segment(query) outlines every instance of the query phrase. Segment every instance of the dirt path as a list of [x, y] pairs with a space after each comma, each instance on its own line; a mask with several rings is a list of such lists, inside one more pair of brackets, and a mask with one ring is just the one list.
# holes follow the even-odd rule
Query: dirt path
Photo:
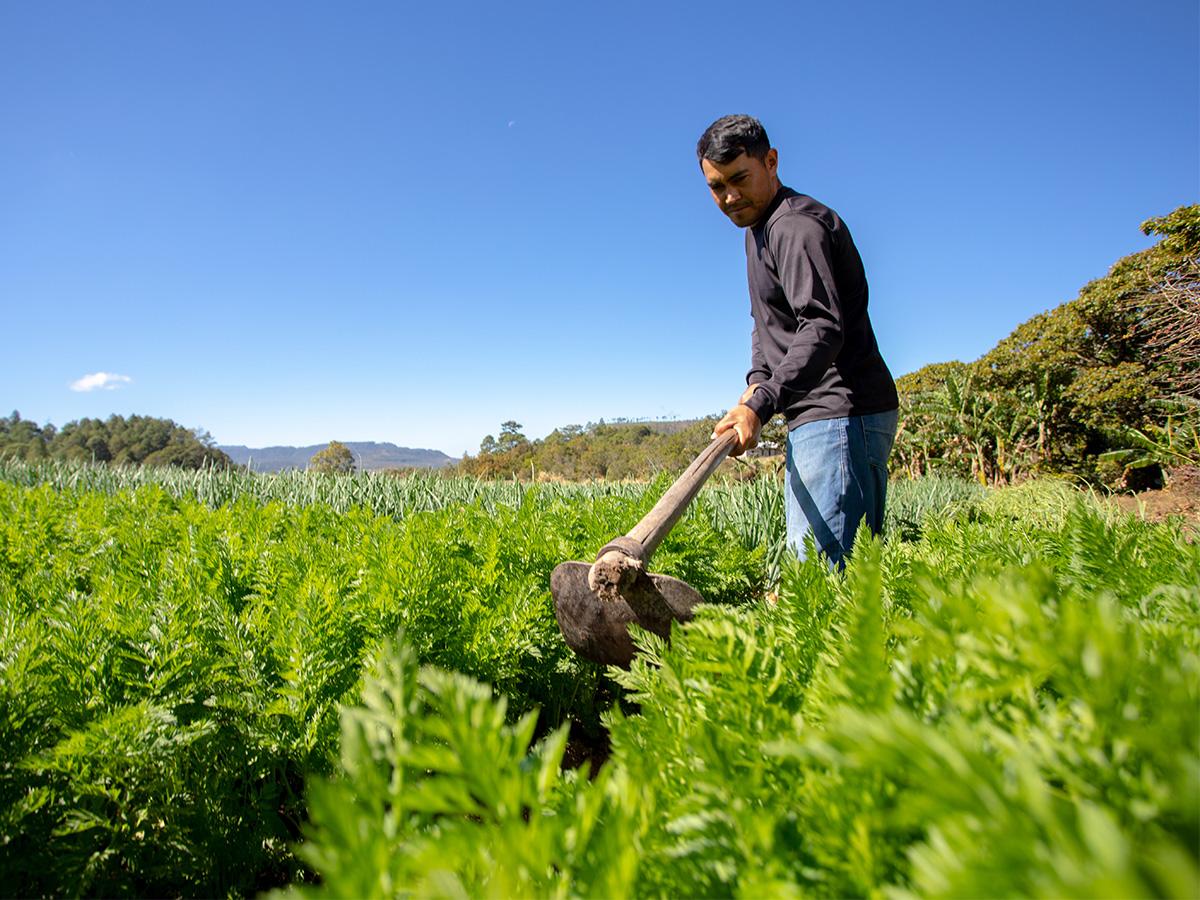
[[1145, 491], [1133, 495], [1115, 496], [1111, 499], [1119, 508], [1130, 513], [1143, 515], [1149, 521], [1162, 521], [1171, 516], [1182, 516], [1191, 521], [1193, 535], [1200, 534], [1200, 467], [1184, 466], [1170, 471], [1167, 486], [1162, 489]]

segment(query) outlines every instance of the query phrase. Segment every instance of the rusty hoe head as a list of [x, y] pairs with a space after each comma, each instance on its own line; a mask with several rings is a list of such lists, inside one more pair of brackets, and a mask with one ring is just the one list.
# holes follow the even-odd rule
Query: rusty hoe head
[[704, 450], [633, 530], [602, 547], [594, 564], [572, 561], [559, 564], [550, 577], [556, 617], [567, 644], [579, 655], [600, 663], [628, 668], [636, 650], [627, 627], [632, 622], [668, 640], [672, 621], [687, 622], [693, 617], [693, 607], [704, 600], [696, 590], [680, 579], [647, 572], [649, 558], [708, 477], [737, 443], [737, 434], [730, 431], [717, 438]]
[[640, 545], [626, 537], [620, 538], [603, 548], [594, 564], [572, 561], [558, 565], [550, 576], [557, 620], [568, 646], [583, 657], [604, 664], [628, 668], [636, 650], [626, 626], [632, 622], [664, 638], [670, 637], [671, 620], [690, 621], [693, 607], [703, 599], [694, 588], [679, 579], [646, 572]]

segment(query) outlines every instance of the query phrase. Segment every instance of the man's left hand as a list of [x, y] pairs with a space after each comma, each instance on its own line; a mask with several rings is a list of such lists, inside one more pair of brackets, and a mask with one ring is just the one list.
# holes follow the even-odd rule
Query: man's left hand
[[761, 423], [756, 413], [750, 408], [742, 404], [738, 404], [728, 411], [724, 417], [718, 422], [714, 429], [714, 437], [718, 436], [731, 429], [737, 432], [739, 443], [730, 454], [736, 457], [757, 446], [762, 427]]

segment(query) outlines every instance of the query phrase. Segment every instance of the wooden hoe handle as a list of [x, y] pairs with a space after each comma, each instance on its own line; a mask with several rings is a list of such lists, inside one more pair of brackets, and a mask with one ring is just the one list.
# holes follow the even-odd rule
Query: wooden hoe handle
[[738, 443], [737, 431], [731, 429], [715, 439], [703, 450], [646, 515], [627, 535], [617, 538], [601, 549], [588, 574], [588, 586], [602, 601], [614, 601], [643, 574], [649, 558], [681, 516], [707, 479]]
[[649, 558], [682, 515], [708, 478], [735, 447], [738, 440], [737, 431], [731, 429], [715, 439], [703, 450], [646, 515], [626, 536], [641, 544], [645, 557]]

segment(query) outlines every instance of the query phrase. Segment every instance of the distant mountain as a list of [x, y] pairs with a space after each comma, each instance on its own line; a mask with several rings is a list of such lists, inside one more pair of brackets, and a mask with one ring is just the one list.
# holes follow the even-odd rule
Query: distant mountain
[[[353, 454], [359, 471], [412, 467], [437, 468], [455, 463], [456, 459], [436, 450], [400, 447], [391, 443], [343, 441]], [[252, 448], [238, 445], [218, 447], [238, 465], [249, 464], [255, 472], [271, 473], [289, 469], [305, 469], [314, 454], [325, 448], [327, 443], [305, 447], [279, 446]]]

